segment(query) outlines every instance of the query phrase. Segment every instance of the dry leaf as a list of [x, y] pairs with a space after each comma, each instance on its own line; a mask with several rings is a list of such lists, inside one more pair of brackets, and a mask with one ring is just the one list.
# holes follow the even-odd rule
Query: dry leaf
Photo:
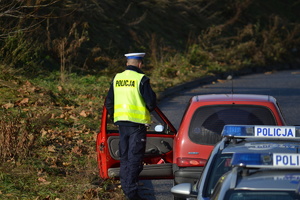
[[51, 182], [46, 180], [45, 178], [41, 177], [39, 177], [38, 180], [40, 183], [40, 184], [47, 185], [51, 183]]
[[72, 164], [69, 162], [63, 162], [63, 164], [62, 162], [63, 166], [68, 166]]
[[295, 71], [297, 72], [293, 72], [290, 74], [300, 74], [300, 72], [299, 72]]
[[82, 112], [81, 110], [80, 116], [85, 117], [87, 117], [88, 116], [86, 112], [83, 110]]
[[59, 86], [57, 87], [59, 91], [62, 91], [63, 90], [62, 86]]
[[267, 71], [269, 72], [265, 72], [264, 74], [269, 75], [269, 74], [273, 74], [273, 72], [271, 71]]
[[221, 83], [227, 82], [225, 81], [227, 80], [218, 79], [217, 81]]
[[78, 120], [79, 119], [74, 116], [72, 115], [71, 114], [69, 118], [74, 120]]
[[55, 152], [55, 146], [51, 145], [52, 146], [48, 146], [48, 151], [51, 152]]
[[46, 182], [46, 179], [42, 177], [39, 177], [38, 180], [40, 182]]
[[14, 104], [10, 103], [8, 103], [1, 106], [4, 107], [6, 109], [8, 109], [14, 107]]
[[23, 99], [16, 104], [20, 105], [23, 105], [28, 103], [29, 102], [29, 98], [25, 98]]
[[74, 106], [70, 106], [68, 105], [63, 108], [70, 110], [71, 110], [75, 108]]
[[82, 153], [81, 149], [77, 146], [75, 146], [72, 150], [72, 152], [78, 155], [81, 155]]
[[41, 128], [43, 129], [39, 132], [43, 135], [40, 136], [44, 137], [47, 133], [46, 129], [45, 131], [44, 128]]

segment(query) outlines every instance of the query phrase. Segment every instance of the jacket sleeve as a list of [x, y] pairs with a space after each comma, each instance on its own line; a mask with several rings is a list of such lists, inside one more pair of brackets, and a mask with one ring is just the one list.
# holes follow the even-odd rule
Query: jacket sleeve
[[114, 109], [114, 95], [113, 82], [112, 82], [109, 89], [107, 96], [105, 100], [105, 104], [104, 104], [107, 109], [110, 116], [113, 117]]
[[157, 105], [157, 101], [155, 92], [153, 91], [151, 86], [150, 83], [150, 79], [148, 77], [144, 76], [141, 81], [140, 86], [140, 91], [143, 98], [146, 104], [146, 106], [150, 112], [154, 110]]

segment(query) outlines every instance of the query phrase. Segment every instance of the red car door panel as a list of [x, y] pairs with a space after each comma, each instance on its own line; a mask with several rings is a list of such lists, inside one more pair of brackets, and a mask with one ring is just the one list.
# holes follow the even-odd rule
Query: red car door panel
[[[173, 141], [176, 130], [174, 127], [160, 110], [157, 107], [151, 114], [152, 123], [147, 126], [147, 138], [144, 162], [144, 168], [140, 175], [140, 178], [149, 179], [168, 178], [172, 178], [173, 174], [172, 170], [173, 152]], [[98, 165], [100, 177], [105, 179], [114, 177], [118, 179], [119, 175], [120, 160], [119, 153], [119, 132], [117, 127], [112, 124], [110, 119], [108, 119], [108, 114], [106, 108], [103, 108], [100, 131], [97, 136], [96, 148]]]

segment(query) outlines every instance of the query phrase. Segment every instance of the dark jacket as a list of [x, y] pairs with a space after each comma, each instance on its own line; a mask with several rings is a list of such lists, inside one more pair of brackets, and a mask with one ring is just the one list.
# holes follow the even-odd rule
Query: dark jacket
[[[157, 105], [156, 104], [156, 95], [154, 91], [152, 89], [150, 84], [150, 80], [147, 76], [143, 76], [143, 77], [140, 83], [140, 92], [146, 104], [147, 109], [151, 112], [152, 111], [154, 110]], [[114, 93], [113, 80], [112, 82], [109, 89], [108, 94], [106, 98], [105, 105], [107, 109], [110, 116], [113, 117], [114, 109]], [[130, 65], [126, 67], [126, 70], [131, 70], [139, 73], [144, 74], [141, 69], [135, 66], [132, 66]], [[137, 123], [131, 122], [123, 121], [119, 121], [115, 123], [118, 125], [127, 125], [129, 126], [134, 125]]]

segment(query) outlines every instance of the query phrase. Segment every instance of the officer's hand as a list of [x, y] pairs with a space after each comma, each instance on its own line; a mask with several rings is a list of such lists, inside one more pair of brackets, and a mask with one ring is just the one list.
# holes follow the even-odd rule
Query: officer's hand
[[114, 118], [113, 115], [110, 115], [109, 117], [109, 121], [110, 119], [112, 123], [114, 122]]

